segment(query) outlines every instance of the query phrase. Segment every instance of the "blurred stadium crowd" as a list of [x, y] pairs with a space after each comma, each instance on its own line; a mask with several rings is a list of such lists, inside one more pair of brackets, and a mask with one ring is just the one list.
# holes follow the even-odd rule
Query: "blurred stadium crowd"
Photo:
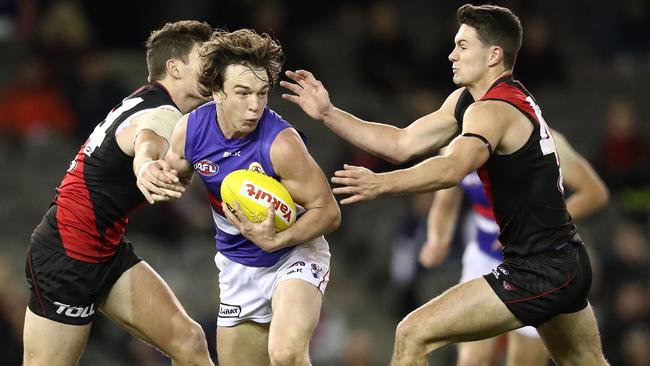
[[[160, 1], [0, 0], [0, 170], [4, 177], [0, 182], [0, 365], [20, 365], [22, 324], [27, 294], [23, 270], [28, 237], [45, 211], [65, 170], [82, 142], [112, 106], [147, 79], [143, 43], [150, 31], [171, 20], [198, 19], [229, 30], [246, 27], [270, 33], [282, 43], [287, 57], [285, 69], [308, 68], [327, 86], [334, 103], [363, 117], [402, 126], [440, 106], [442, 96], [454, 89], [448, 56], [456, 28], [455, 13], [460, 1], [226, 1]], [[578, 226], [591, 252], [595, 275], [590, 299], [597, 313], [606, 355], [612, 365], [650, 366], [650, 100], [646, 89], [650, 82], [650, 3], [644, 0], [510, 1], [493, 2], [512, 8], [524, 24], [524, 43], [515, 68], [515, 76], [530, 88], [542, 107], [549, 126], [565, 134], [574, 147], [591, 162], [610, 188], [611, 205]], [[459, 229], [452, 254], [443, 266], [427, 272], [416, 264], [417, 253], [425, 238], [426, 215], [432, 196], [391, 197], [343, 208], [342, 229], [329, 236], [332, 254], [332, 275], [319, 328], [311, 346], [314, 365], [385, 365], [390, 354], [395, 326], [404, 314], [458, 281], [463, 239]], [[149, 207], [133, 216], [127, 234], [137, 250], [170, 284], [192, 317], [204, 326], [213, 352], [218, 287], [211, 216], [203, 188], [195, 186], [181, 201]], [[328, 176], [346, 162], [381, 171], [397, 168], [350, 146], [281, 98], [278, 86], [269, 104], [308, 136], [310, 150]], [[96, 322], [81, 365], [163, 365], [166, 359], [102, 319]], [[455, 347], [447, 347], [433, 357], [441, 364], [453, 364]]]

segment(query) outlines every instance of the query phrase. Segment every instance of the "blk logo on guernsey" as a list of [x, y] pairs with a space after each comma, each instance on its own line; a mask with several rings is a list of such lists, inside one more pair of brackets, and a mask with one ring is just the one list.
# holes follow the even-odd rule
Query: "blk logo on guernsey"
[[195, 171], [204, 176], [213, 176], [217, 174], [219, 170], [219, 169], [218, 165], [209, 160], [205, 159], [204, 159], [195, 163], [193, 167]]

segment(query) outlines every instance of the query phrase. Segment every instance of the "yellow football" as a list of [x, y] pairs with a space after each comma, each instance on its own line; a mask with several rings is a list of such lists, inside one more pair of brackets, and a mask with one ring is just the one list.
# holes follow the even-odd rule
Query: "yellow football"
[[277, 231], [283, 231], [295, 223], [296, 217], [296, 206], [291, 196], [284, 186], [278, 181], [273, 178], [262, 173], [251, 170], [240, 169], [227, 174], [222, 183], [220, 191], [222, 199], [232, 211], [233, 203], [238, 202], [241, 210], [250, 221], [257, 223], [262, 222], [267, 216], [268, 208], [271, 204], [275, 211], [274, 225]]

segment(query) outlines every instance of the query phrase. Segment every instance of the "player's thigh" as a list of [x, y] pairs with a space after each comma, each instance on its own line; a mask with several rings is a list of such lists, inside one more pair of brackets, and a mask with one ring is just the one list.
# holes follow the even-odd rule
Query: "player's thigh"
[[426, 350], [430, 351], [450, 343], [472, 341], [488, 338], [522, 326], [521, 322], [518, 321], [494, 292], [484, 278], [478, 278], [464, 283], [458, 284], [414, 311], [405, 317], [398, 327], [397, 336], [428, 345]]
[[[530, 336], [522, 334], [517, 331], [513, 331], [508, 334], [507, 366], [527, 365], [534, 366], [544, 366], [548, 365], [549, 359], [549, 355], [541, 338], [536, 333], [534, 336]], [[531, 327], [529, 328], [536, 329]]]
[[561, 314], [554, 317], [545, 323], [538, 327], [538, 331], [547, 348], [556, 364], [561, 365], [604, 365], [606, 364], [602, 351], [600, 339], [596, 322], [591, 306], [587, 304], [587, 307], [577, 312], [569, 314]]
[[307, 350], [310, 339], [319, 321], [323, 295], [320, 290], [310, 283], [299, 279], [288, 279], [279, 283], [274, 292], [272, 300], [273, 317], [271, 324], [269, 344], [270, 349], [281, 347], [295, 347], [299, 349]]
[[186, 341], [195, 338], [198, 325], [189, 317], [178, 300], [164, 280], [144, 261], [140, 262], [122, 274], [112, 287], [100, 308], [105, 315], [140, 338], [160, 348], [168, 354], [175, 352], [173, 345], [178, 345], [180, 339]]
[[268, 345], [269, 325], [246, 321], [230, 327], [222, 326], [217, 327], [216, 347], [220, 366], [268, 365], [270, 364], [268, 352]]
[[35, 314], [29, 308], [26, 310], [23, 333], [24, 351], [23, 364], [26, 366], [49, 365], [47, 366], [72, 365], [76, 365], [84, 348], [91, 328], [91, 324], [79, 325], [69, 325], [53, 321]]
[[491, 363], [497, 343], [498, 337], [494, 337], [472, 342], [463, 342], [458, 344], [458, 359], [457, 366], [489, 366]]

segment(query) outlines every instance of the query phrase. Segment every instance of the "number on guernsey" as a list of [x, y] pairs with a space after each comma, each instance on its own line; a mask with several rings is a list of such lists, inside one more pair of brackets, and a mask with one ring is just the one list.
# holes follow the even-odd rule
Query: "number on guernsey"
[[533, 109], [538, 120], [540, 124], [540, 145], [543, 155], [547, 155], [552, 153], [555, 154], [555, 158], [559, 171], [559, 175], [557, 185], [558, 189], [562, 192], [564, 192], [563, 183], [563, 179], [561, 170], [559, 169], [560, 165], [559, 157], [556, 151], [555, 144], [551, 134], [550, 130], [541, 113], [541, 109], [529, 95], [526, 100]]
[[540, 125], [540, 144], [543, 155], [547, 155], [556, 152], [555, 145], [548, 126], [544, 119], [540, 108], [530, 96], [525, 99], [533, 109], [538, 120]]
[[143, 101], [143, 98], [133, 98], [131, 99], [124, 100], [120, 106], [109, 112], [105, 120], [98, 125], [96, 127], [90, 136], [84, 150], [84, 155], [90, 156], [97, 147], [101, 145], [106, 136], [106, 132], [115, 121], [117, 119], [126, 111], [131, 109]]

